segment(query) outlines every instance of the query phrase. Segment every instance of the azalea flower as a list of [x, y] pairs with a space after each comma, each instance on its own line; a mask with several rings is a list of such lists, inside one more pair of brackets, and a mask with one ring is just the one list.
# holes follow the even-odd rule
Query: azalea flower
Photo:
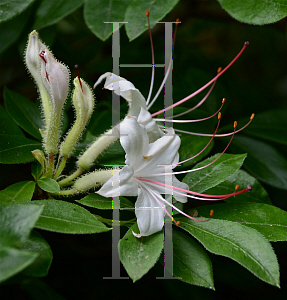
[[[160, 195], [168, 193], [173, 195], [172, 187], [165, 187], [165, 176], [155, 176], [151, 178], [150, 176], [155, 173], [164, 170], [162, 165], [171, 165], [176, 166], [179, 159], [178, 150], [180, 146], [180, 138], [174, 132], [172, 128], [169, 129], [167, 134], [158, 139], [153, 143], [149, 143], [149, 138], [146, 129], [138, 123], [136, 117], [127, 116], [120, 124], [120, 142], [126, 153], [125, 165], [120, 171], [120, 183], [118, 188], [113, 188], [113, 177], [108, 180], [97, 193], [106, 197], [111, 197], [116, 194], [120, 196], [138, 196], [135, 206], [135, 212], [140, 233], [137, 237], [150, 235], [161, 230], [164, 224], [164, 216], [166, 211], [163, 197]], [[188, 187], [185, 183], [181, 183], [176, 177], [172, 175], [173, 186], [187, 191]], [[175, 195], [175, 199], [183, 203], [187, 201], [186, 194]], [[154, 182], [162, 183], [162, 185], [144, 181], [150, 179]]]

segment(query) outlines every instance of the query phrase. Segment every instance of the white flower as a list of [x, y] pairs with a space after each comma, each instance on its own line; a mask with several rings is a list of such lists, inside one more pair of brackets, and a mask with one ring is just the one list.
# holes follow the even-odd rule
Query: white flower
[[[120, 142], [126, 153], [126, 157], [125, 166], [120, 171], [120, 182], [119, 187], [113, 189], [113, 177], [108, 180], [97, 193], [106, 197], [111, 197], [116, 194], [120, 196], [138, 196], [135, 206], [135, 212], [140, 233], [137, 237], [150, 235], [161, 230], [164, 224], [165, 206], [161, 194], [173, 194], [172, 189], [165, 186], [165, 176], [150, 176], [164, 170], [163, 165], [177, 165], [179, 156], [178, 151], [180, 144], [180, 138], [174, 132], [172, 128], [169, 129], [167, 134], [158, 139], [153, 143], [149, 143], [149, 138], [146, 129], [138, 123], [136, 117], [131, 117], [127, 116], [120, 124]], [[173, 186], [184, 189], [188, 189], [187, 185], [178, 181], [174, 175], [172, 175]], [[175, 196], [176, 200], [183, 202], [187, 202], [185, 192], [184, 194]], [[149, 182], [143, 181], [142, 179], [149, 179], [163, 184], [163, 186]]]
[[95, 84], [94, 88], [101, 83], [102, 79], [106, 79], [104, 86], [104, 88], [115, 92], [115, 94], [122, 96], [128, 103], [129, 109], [127, 115], [137, 117], [137, 121], [142, 125], [144, 125], [147, 131], [149, 137], [149, 141], [153, 142], [160, 137], [163, 136], [163, 131], [158, 127], [156, 123], [147, 109], [146, 100], [140, 92], [132, 83], [124, 78], [109, 72], [104, 73], [106, 74], [101, 75]]

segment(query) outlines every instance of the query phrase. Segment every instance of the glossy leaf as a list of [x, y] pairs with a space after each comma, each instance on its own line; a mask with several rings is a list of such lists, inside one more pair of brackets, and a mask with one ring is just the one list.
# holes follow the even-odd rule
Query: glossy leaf
[[119, 241], [118, 247], [120, 259], [126, 270], [131, 279], [135, 282], [141, 278], [154, 266], [158, 259], [162, 250], [163, 246], [164, 236], [163, 231], [154, 234], [150, 236], [139, 238], [134, 237], [132, 233], [132, 229], [136, 233], [140, 232], [139, 231], [137, 224], [134, 224], [127, 232], [123, 238]]
[[[107, 198], [102, 196], [95, 193], [92, 193], [88, 195], [80, 200], [76, 200], [76, 202], [80, 203], [80, 204], [99, 209], [113, 209], [113, 202], [112, 198]], [[134, 207], [134, 204], [127, 199], [121, 196], [120, 199], [120, 207]]]
[[[125, 16], [125, 20], [129, 22], [125, 25], [127, 34], [130, 40], [134, 39], [144, 32], [148, 28], [147, 18], [145, 13], [148, 8], [150, 15], [150, 23], [152, 28], [158, 21], [163, 19], [174, 7], [178, 2], [180, 0], [149, 0], [145, 1], [139, 0], [135, 0], [127, 8]], [[169, 21], [175, 21], [174, 19]]]
[[[1, 40], [0, 49], [0, 53], [4, 52], [7, 49], [15, 42], [16, 42], [19, 37], [24, 29], [27, 22], [31, 14], [31, 10], [29, 9], [22, 13], [16, 17], [11, 20], [1, 23], [0, 24]], [[18, 25], [21, 24], [21, 26]]]
[[242, 204], [238, 203], [224, 203], [220, 204], [204, 206], [196, 208], [200, 216], [209, 216], [209, 211], [214, 208], [214, 213], [213, 218], [226, 220], [240, 223], [241, 224], [255, 229], [263, 235], [270, 241], [287, 241], [287, 212], [280, 209], [271, 205], [264, 204], [258, 203], [246, 203]]
[[35, 181], [39, 181], [38, 180], [41, 176], [43, 172], [43, 170], [42, 166], [38, 163], [33, 163], [31, 169], [31, 173], [35, 180]]
[[182, 233], [174, 230], [173, 233], [173, 276], [179, 278], [183, 281], [191, 284], [208, 288], [215, 290], [214, 286], [211, 262], [207, 254], [203, 248], [193, 239]]
[[287, 189], [287, 161], [285, 157], [275, 149], [267, 144], [263, 142], [250, 138], [242, 136], [236, 136], [233, 141], [230, 148], [235, 152], [245, 152], [249, 154], [245, 162], [244, 166], [247, 171], [260, 180], [273, 186], [279, 188], [283, 189]]
[[201, 242], [206, 249], [213, 253], [231, 258], [246, 268], [251, 272], [262, 280], [268, 283], [279, 287], [279, 266], [274, 252], [271, 246], [265, 238], [260, 233], [253, 229], [234, 222], [213, 219], [207, 222], [199, 222], [188, 219], [184, 217], [180, 217], [176, 219], [180, 222], [180, 227], [188, 232]]
[[1, 223], [0, 232], [0, 248], [2, 247], [17, 246], [24, 242], [27, 237], [34, 226], [40, 215], [42, 211], [43, 207], [42, 205], [35, 205], [17, 204], [12, 205], [6, 205], [0, 206], [0, 225]]
[[[197, 192], [202, 192], [217, 185], [225, 180], [239, 169], [243, 163], [244, 159], [246, 158], [246, 154], [235, 155], [229, 154], [223, 154], [216, 162], [207, 167], [200, 170], [188, 173], [185, 177], [183, 181], [189, 186], [190, 190]], [[203, 161], [196, 165], [193, 169], [197, 169], [198, 168], [206, 165], [210, 163], [216, 159], [219, 154], [217, 154]]]
[[42, 147], [41, 143], [34, 140], [28, 139], [28, 138], [16, 135], [8, 135], [0, 134], [1, 143], [0, 144], [0, 163], [9, 164], [16, 164], [28, 162], [35, 160], [31, 152], [36, 149]]
[[36, 259], [37, 255], [29, 252], [7, 247], [5, 247], [0, 249], [0, 282], [1, 282], [9, 278], [23, 270], [23, 269], [29, 265]]
[[55, 193], [60, 191], [60, 187], [58, 183], [54, 180], [50, 178], [42, 178], [38, 180], [37, 183], [42, 190], [52, 193]]
[[265, 0], [218, 0], [224, 9], [233, 17], [237, 20], [243, 22], [251, 24], [260, 25], [273, 23], [278, 21], [282, 19], [287, 16], [287, 6], [285, 0], [271, 0], [273, 1]]
[[37, 105], [21, 95], [13, 91], [12, 91], [5, 87], [4, 90], [4, 100], [7, 111], [17, 124], [23, 128], [27, 132], [39, 140], [43, 140], [42, 139], [39, 129], [43, 128], [43, 125], [41, 117], [41, 113], [40, 109]]
[[16, 135], [24, 137], [24, 135], [22, 131], [14, 121], [12, 118], [1, 105], [0, 108], [0, 134], [11, 135]]
[[12, 204], [25, 202], [29, 202], [32, 198], [34, 192], [35, 186], [35, 182], [31, 181], [22, 181], [20, 182], [19, 182], [9, 186], [5, 189], [1, 191], [0, 192], [0, 204]]
[[[198, 153], [206, 146], [210, 139], [209, 137], [193, 136], [189, 135], [185, 135], [181, 137], [181, 145], [179, 149], [179, 153], [180, 161], [183, 161], [197, 154]], [[199, 161], [210, 152], [214, 144], [213, 140], [205, 151], [193, 159], [186, 162], [182, 164], [183, 168], [194, 164], [198, 162]]]
[[68, 0], [70, 1], [64, 0], [43, 0], [37, 10], [36, 15], [36, 19], [33, 28], [37, 29], [37, 30], [56, 23], [60, 20], [74, 11], [84, 3], [84, 0]]
[[2, 0], [0, 3], [0, 22], [2, 22], [10, 19], [14, 17], [23, 11], [36, 0], [18, 0], [8, 1]]
[[[285, 109], [281, 109], [279, 110], [272, 110], [268, 111], [258, 114], [256, 114], [254, 119], [250, 125], [244, 130], [244, 134], [250, 135], [268, 140], [273, 141], [287, 145], [287, 118], [286, 120], [287, 110]], [[243, 120], [242, 124], [245, 122]]]
[[63, 233], [81, 234], [94, 233], [109, 231], [110, 229], [103, 224], [94, 217], [90, 212], [79, 206], [74, 204], [63, 201], [57, 200], [38, 200], [32, 202], [40, 205], [44, 205], [44, 209], [38, 221], [35, 226], [36, 228]]
[[47, 275], [49, 269], [52, 262], [53, 255], [49, 245], [46, 241], [38, 232], [34, 231], [32, 231], [30, 237], [20, 246], [21, 250], [24, 250], [37, 255], [37, 257], [33, 262], [33, 263], [23, 270], [23, 274], [27, 276], [38, 277], [42, 277]]
[[229, 203], [240, 203], [253, 202], [261, 203], [272, 204], [266, 191], [255, 178], [251, 176], [243, 170], [239, 170], [229, 177], [223, 182], [212, 188], [204, 192], [207, 194], [216, 195], [220, 195], [232, 193], [235, 191], [235, 186], [238, 185], [240, 186], [240, 190], [246, 188], [248, 184], [251, 184], [252, 190], [248, 192], [232, 197], [223, 200]]
[[[109, 0], [108, 2], [105, 0], [85, 0], [84, 15], [86, 23], [89, 28], [99, 39], [104, 40], [111, 36], [113, 29], [112, 24], [106, 24], [103, 22], [113, 22], [118, 21], [120, 22], [127, 21], [125, 18], [125, 14], [127, 7], [133, 0]], [[121, 22], [120, 26], [124, 25]]]

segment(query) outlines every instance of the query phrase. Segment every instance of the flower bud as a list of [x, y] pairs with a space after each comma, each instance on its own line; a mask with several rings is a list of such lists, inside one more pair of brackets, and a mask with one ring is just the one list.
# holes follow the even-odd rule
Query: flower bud
[[29, 35], [26, 49], [25, 54], [25, 59], [28, 70], [34, 79], [37, 85], [38, 89], [40, 93], [42, 103], [45, 119], [46, 125], [49, 118], [50, 113], [50, 109], [49, 98], [47, 91], [44, 86], [41, 75], [41, 64], [42, 58], [39, 56], [40, 52], [48, 47], [40, 40], [39, 35], [37, 31], [33, 30]]
[[112, 177], [114, 169], [111, 169], [107, 170], [98, 170], [94, 172], [85, 175], [78, 179], [75, 183], [74, 188], [79, 192], [84, 192], [88, 190], [102, 185], [106, 182]]
[[42, 166], [43, 170], [46, 170], [47, 162], [44, 154], [43, 151], [42, 151], [38, 149], [31, 151], [33, 155], [40, 164]]
[[60, 151], [61, 155], [68, 157], [71, 155], [76, 144], [91, 116], [93, 111], [94, 105], [94, 97], [93, 93], [91, 89], [85, 81], [76, 77], [74, 81], [75, 88], [73, 94], [73, 102], [76, 112], [76, 120], [72, 128], [68, 134], [64, 142], [62, 143]]

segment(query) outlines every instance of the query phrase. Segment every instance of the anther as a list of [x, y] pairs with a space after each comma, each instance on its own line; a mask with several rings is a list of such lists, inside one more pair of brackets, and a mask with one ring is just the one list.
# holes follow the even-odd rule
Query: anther
[[247, 190], [250, 191], [252, 190], [252, 185], [248, 184], [250, 185], [247, 185]]
[[237, 125], [237, 121], [234, 121], [234, 129], [236, 129]]
[[146, 10], [146, 16], [149, 17], [149, 10]]
[[240, 186], [238, 185], [235, 186], [235, 191], [239, 190]]
[[210, 209], [210, 216], [212, 219], [214, 212], [213, 208], [211, 211]]
[[79, 82], [83, 93], [83, 89], [81, 81], [79, 74], [78, 67], [79, 67], [77, 64], [74, 66], [77, 72], [77, 74], [79, 81]]
[[222, 104], [223, 104], [227, 101], [226, 100], [224, 97], [222, 100]]
[[250, 120], [253, 120], [255, 115], [253, 112], [252, 115], [251, 114]]
[[180, 20], [178, 17], [176, 20], [176, 24], [177, 24], [181, 21]]
[[180, 221], [178, 221], [175, 223], [177, 227], [178, 226], [180, 225]]
[[222, 119], [221, 118], [221, 112], [219, 112], [218, 115], [218, 120]]
[[222, 71], [222, 67], [220, 67], [217, 69], [217, 73], [220, 73]]

